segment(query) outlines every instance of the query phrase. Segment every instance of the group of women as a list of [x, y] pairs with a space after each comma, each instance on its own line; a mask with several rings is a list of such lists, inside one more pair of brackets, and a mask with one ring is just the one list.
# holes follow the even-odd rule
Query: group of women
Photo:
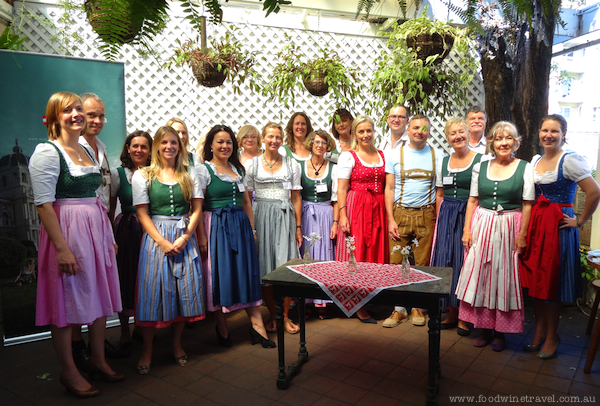
[[[471, 334], [467, 322], [483, 330], [473, 343], [477, 348], [491, 344], [493, 350], [501, 351], [506, 347], [504, 333], [521, 333], [524, 328], [523, 288], [533, 300], [535, 320], [535, 333], [530, 343], [524, 344], [524, 351], [535, 352], [540, 359], [555, 358], [560, 340], [557, 331], [561, 302], [572, 302], [581, 295], [581, 286], [578, 230], [590, 217], [600, 201], [600, 189], [583, 157], [563, 150], [567, 132], [567, 122], [561, 115], [548, 115], [541, 120], [539, 139], [545, 155], [534, 157], [531, 163], [516, 158], [513, 153], [518, 149], [521, 139], [515, 126], [508, 122], [497, 122], [488, 133], [486, 157], [468, 149], [468, 125], [463, 119], [450, 119], [445, 128], [447, 139], [454, 151], [437, 170], [437, 194], [438, 216], [436, 238], [432, 251], [432, 266], [449, 266], [453, 268], [452, 287], [448, 316], [441, 328], [450, 328], [458, 323], [457, 334], [465, 336]], [[572, 208], [577, 184], [586, 192], [585, 207], [580, 217], [575, 216]]]
[[[219, 345], [232, 347], [225, 314], [243, 307], [251, 322], [249, 338], [267, 349], [277, 346], [266, 334], [275, 330], [275, 309], [271, 287], [260, 283], [263, 276], [306, 251], [316, 260], [347, 260], [351, 249], [358, 262], [390, 262], [384, 197], [385, 157], [375, 146], [374, 121], [362, 115], [354, 119], [347, 110], [337, 110], [332, 125], [333, 137], [324, 130], [314, 131], [306, 113], [295, 113], [285, 129], [269, 121], [260, 132], [254, 126], [244, 126], [236, 136], [229, 126], [215, 125], [205, 137], [200, 156], [188, 151], [189, 137], [185, 123], [174, 117], [153, 136], [139, 130], [127, 136], [121, 156], [122, 166], [112, 171], [111, 221], [117, 197], [121, 203], [121, 213], [114, 222], [114, 233], [96, 192], [102, 180], [93, 156], [77, 142], [87, 123], [79, 96], [65, 91], [54, 94], [47, 104], [48, 142], [38, 145], [30, 161], [30, 172], [42, 228], [40, 240], [37, 325], [52, 325], [52, 337], [62, 370], [60, 382], [77, 397], [94, 397], [100, 392], [84, 379], [74, 364], [70, 349], [71, 326], [90, 325], [91, 358], [86, 371], [112, 383], [124, 380], [124, 375], [113, 371], [104, 359], [105, 318], [118, 311], [122, 324], [121, 343], [132, 342], [127, 321], [133, 314], [144, 344], [137, 368], [140, 374], [149, 374], [155, 329], [171, 326], [173, 357], [178, 366], [188, 362], [181, 341], [184, 323], [204, 319], [206, 311], [214, 312]], [[459, 324], [459, 334], [469, 334], [467, 322], [484, 329], [475, 346], [492, 345], [496, 351], [504, 349], [503, 333], [523, 330], [523, 303], [520, 279], [535, 300], [536, 332], [525, 351], [538, 351], [541, 358], [555, 357], [559, 339], [556, 331], [561, 301], [572, 301], [579, 295], [577, 228], [588, 220], [600, 200], [600, 190], [580, 156], [562, 152], [567, 124], [561, 116], [547, 116], [542, 122], [539, 138], [546, 153], [529, 164], [514, 157], [520, 138], [514, 125], [503, 121], [492, 127], [488, 140], [489, 161], [468, 149], [468, 126], [463, 119], [451, 119], [444, 129], [454, 152], [444, 160], [437, 174], [439, 216], [431, 264], [453, 267], [451, 310], [445, 325]], [[580, 218], [573, 217], [572, 202], [577, 183], [587, 194], [585, 208]], [[294, 335], [300, 329], [289, 317], [290, 297], [284, 301], [284, 329]], [[544, 239], [561, 251], [552, 265], [547, 262], [548, 244], [535, 243]], [[259, 307], [264, 300], [271, 317], [265, 326]], [[362, 323], [374, 321], [363, 308], [356, 313]], [[325, 302], [314, 301], [323, 319]], [[516, 252], [524, 254], [521, 267]], [[533, 205], [536, 193], [542, 197]], [[350, 245], [344, 239], [353, 235]]]

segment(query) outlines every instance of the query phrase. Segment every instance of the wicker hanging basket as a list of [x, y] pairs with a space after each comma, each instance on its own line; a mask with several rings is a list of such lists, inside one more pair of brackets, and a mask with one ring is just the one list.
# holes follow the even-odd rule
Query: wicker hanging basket
[[322, 96], [326, 95], [329, 91], [329, 85], [324, 82], [325, 74], [323, 71], [311, 70], [310, 73], [303, 78], [303, 82], [306, 89], [309, 93], [315, 96]]
[[442, 62], [449, 54], [454, 44], [454, 36], [447, 34], [443, 36], [437, 33], [430, 34], [426, 33], [423, 33], [416, 36], [407, 36], [406, 40], [408, 47], [412, 48], [417, 54], [417, 58], [425, 62], [428, 57], [437, 54], [438, 56], [433, 63], [438, 64]]
[[193, 73], [197, 80], [200, 85], [211, 88], [221, 86], [224, 82], [227, 75], [223, 71], [219, 71], [217, 64], [212, 65], [205, 61], [200, 61], [198, 62], [193, 62], [191, 65]]
[[102, 38], [106, 36], [107, 28], [110, 29], [111, 38], [110, 39], [114, 41], [114, 39], [123, 44], [133, 41], [140, 31], [142, 26], [142, 21], [131, 21], [131, 14], [128, 12], [116, 17], [127, 29], [121, 32], [117, 31], [108, 23], [101, 18], [106, 15], [107, 10], [110, 10], [109, 3], [111, 2], [100, 0], [91, 1], [87, 0], [84, 4], [88, 20], [94, 31]]
[[[434, 84], [433, 81], [429, 81], [423, 80], [419, 82], [422, 84], [423, 92], [429, 97], [433, 91]], [[421, 103], [423, 102], [423, 98], [421, 97], [420, 92], [416, 92], [414, 96], [413, 95], [414, 99], [417, 103]], [[408, 84], [404, 82], [403, 89], [403, 93], [405, 97], [408, 92]]]

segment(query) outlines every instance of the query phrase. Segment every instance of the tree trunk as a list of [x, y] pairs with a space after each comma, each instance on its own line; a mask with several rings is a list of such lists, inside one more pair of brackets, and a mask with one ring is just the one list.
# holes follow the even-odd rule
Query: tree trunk
[[[507, 50], [507, 44], [501, 36], [498, 40], [498, 51], [491, 59], [482, 54], [480, 61], [482, 68], [482, 72], [485, 95], [485, 105], [488, 122], [488, 129], [496, 122], [504, 120], [511, 120], [511, 104], [514, 92], [515, 81], [512, 67], [513, 63]], [[485, 43], [491, 43], [495, 32], [489, 31], [485, 33]]]
[[[531, 28], [526, 21], [521, 24], [518, 35], [514, 60], [511, 60], [503, 38], [498, 39], [498, 53], [492, 61], [482, 56], [481, 61], [484, 83], [486, 107], [488, 114], [488, 127], [500, 120], [508, 120], [513, 122], [522, 136], [521, 146], [517, 152], [518, 157], [529, 161], [536, 154], [541, 152], [538, 139], [539, 121], [548, 113], [549, 79], [552, 55], [552, 47], [556, 16], [551, 7], [548, 11], [548, 16], [544, 17], [541, 0], [533, 0], [532, 6]], [[485, 36], [491, 35], [488, 31]]]

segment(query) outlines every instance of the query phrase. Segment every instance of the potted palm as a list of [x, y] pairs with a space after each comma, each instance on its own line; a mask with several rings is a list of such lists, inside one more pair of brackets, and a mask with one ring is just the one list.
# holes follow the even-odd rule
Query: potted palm
[[[387, 110], [395, 104], [404, 104], [411, 114], [418, 113], [431, 113], [443, 117], [466, 100], [467, 85], [472, 79], [477, 69], [476, 62], [470, 52], [469, 37], [467, 31], [440, 21], [432, 21], [427, 18], [425, 10], [421, 17], [400, 24], [394, 23], [391, 32], [381, 32], [382, 36], [387, 38], [388, 50], [384, 50], [379, 57], [370, 87], [374, 97], [370, 106], [371, 113], [384, 117]], [[458, 56], [458, 65], [462, 68], [460, 72], [455, 72], [445, 58], [449, 55], [452, 49]]]
[[286, 44], [277, 54], [277, 62], [263, 89], [263, 94], [268, 95], [273, 98], [277, 98], [287, 106], [290, 103], [294, 105], [296, 90], [305, 90], [317, 97], [324, 96], [330, 93], [338, 105], [345, 106], [352, 104], [359, 95], [362, 89], [358, 70], [347, 66], [335, 50], [321, 49], [315, 58], [309, 58], [290, 37], [286, 35]]
[[[189, 65], [199, 84], [206, 87], [216, 87], [222, 85], [227, 78], [231, 81], [234, 92], [240, 94], [240, 87], [248, 77], [256, 78], [257, 74], [254, 68], [257, 52], [246, 51], [236, 39], [228, 31], [222, 39], [212, 39], [210, 48], [202, 49], [199, 38], [183, 41], [177, 40], [178, 47], [175, 51], [175, 55], [164, 65], [167, 67]], [[259, 86], [252, 79], [249, 84], [252, 89], [257, 90]]]

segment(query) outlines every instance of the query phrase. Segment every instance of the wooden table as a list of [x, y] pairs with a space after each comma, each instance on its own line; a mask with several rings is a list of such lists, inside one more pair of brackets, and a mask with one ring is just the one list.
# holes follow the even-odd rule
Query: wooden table
[[[308, 352], [306, 348], [305, 333], [305, 298], [330, 299], [318, 284], [287, 268], [288, 265], [297, 265], [303, 263], [299, 258], [288, 262], [264, 277], [261, 282], [268, 284], [272, 284], [276, 306], [276, 314], [279, 362], [277, 384], [277, 389], [286, 389], [290, 379], [300, 371], [302, 364], [308, 361]], [[440, 348], [440, 320], [441, 300], [450, 296], [452, 268], [413, 266], [418, 269], [441, 278], [435, 281], [385, 289], [372, 299], [369, 303], [391, 305], [407, 305], [426, 309], [429, 314], [429, 350], [427, 406], [432, 406], [438, 404], [436, 399], [441, 372], [439, 360]], [[290, 365], [286, 374], [284, 342], [283, 303], [284, 297], [298, 297], [299, 331], [300, 346], [297, 362]]]

